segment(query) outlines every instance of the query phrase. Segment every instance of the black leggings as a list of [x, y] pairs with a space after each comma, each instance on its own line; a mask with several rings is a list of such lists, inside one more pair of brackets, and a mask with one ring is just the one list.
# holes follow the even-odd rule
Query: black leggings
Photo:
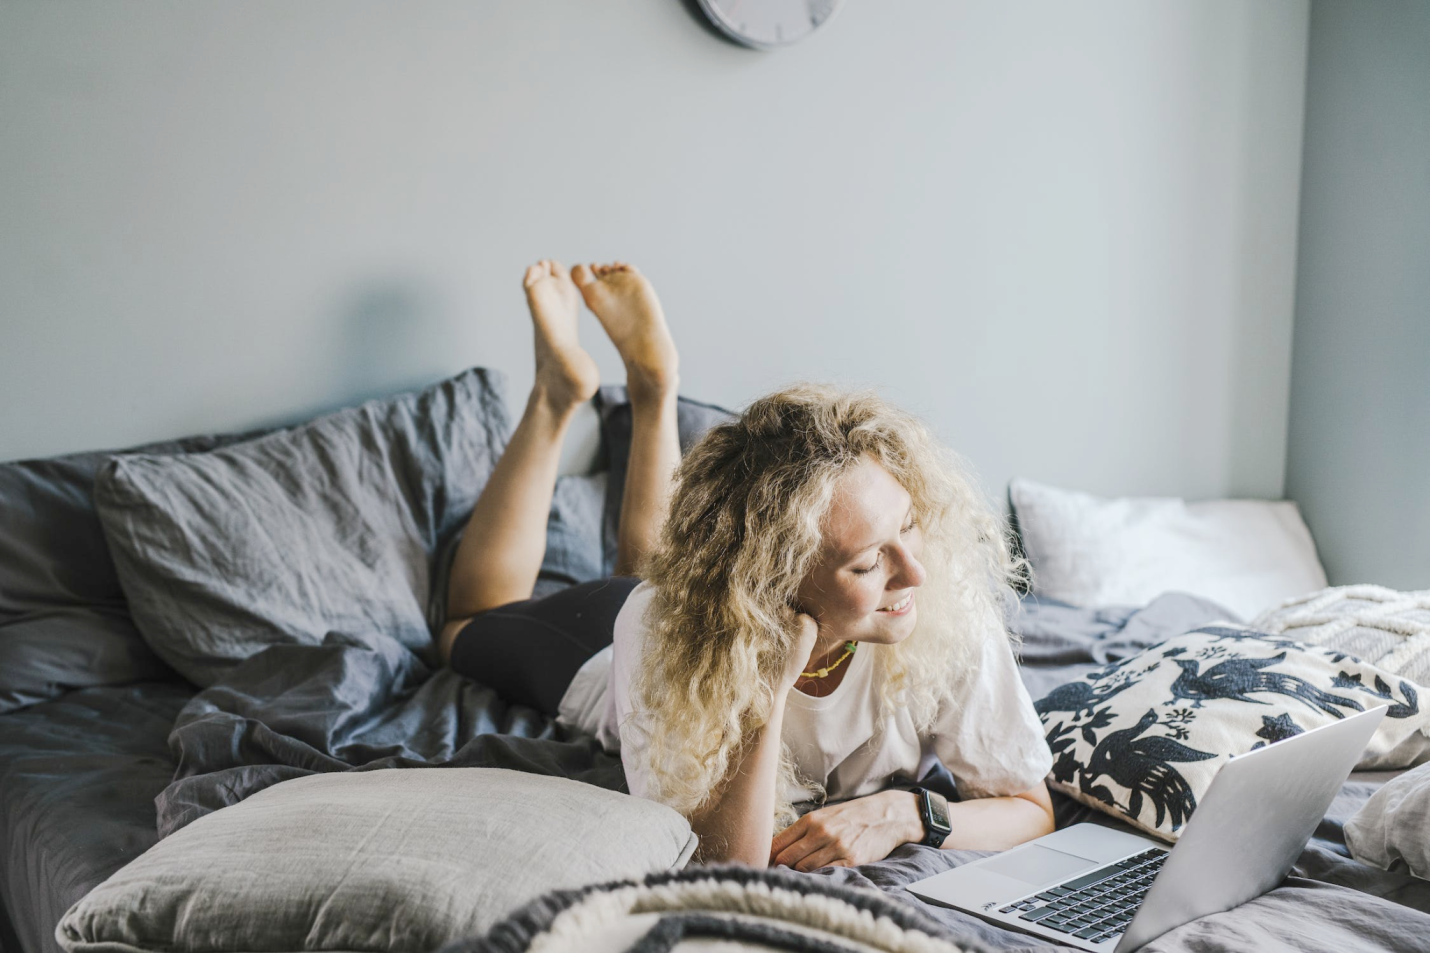
[[454, 671], [470, 677], [491, 688], [509, 702], [530, 706], [550, 715], [556, 714], [561, 700], [577, 671], [587, 660], [612, 642], [615, 618], [640, 580], [632, 577], [614, 577], [575, 585], [547, 596], [510, 603], [480, 613], [461, 629], [453, 642], [449, 664]]

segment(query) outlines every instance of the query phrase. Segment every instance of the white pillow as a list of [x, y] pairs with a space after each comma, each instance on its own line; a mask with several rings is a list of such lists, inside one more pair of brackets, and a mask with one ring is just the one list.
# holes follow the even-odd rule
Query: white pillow
[[1190, 503], [1178, 498], [1105, 498], [1016, 478], [1009, 489], [1025, 551], [1032, 565], [1034, 592], [1079, 606], [1144, 605], [1165, 591], [1185, 591], [1214, 601], [1247, 619], [1286, 600], [1326, 586], [1327, 581], [1310, 534], [1293, 501], [1222, 500]]
[[1250, 623], [1257, 630], [1340, 651], [1423, 685], [1430, 685], [1430, 590], [1402, 592], [1375, 585], [1362, 584], [1327, 589], [1304, 596], [1262, 613]]

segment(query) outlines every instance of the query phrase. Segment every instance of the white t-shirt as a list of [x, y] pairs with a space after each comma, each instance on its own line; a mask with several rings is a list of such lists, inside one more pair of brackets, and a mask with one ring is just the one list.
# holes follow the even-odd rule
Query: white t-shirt
[[[829, 802], [873, 794], [900, 779], [919, 780], [937, 758], [951, 771], [964, 798], [1020, 794], [1036, 786], [1051, 771], [1052, 758], [1032, 702], [1020, 678], [1007, 638], [999, 630], [983, 637], [978, 674], [964, 681], [959, 707], [946, 706], [923, 737], [916, 731], [910, 714], [902, 707], [889, 715], [883, 733], [879, 732], [879, 705], [873, 653], [882, 647], [863, 643], [850, 659], [843, 681], [829, 695], [815, 698], [792, 688], [787, 698], [782, 734], [802, 777], [822, 782]], [[645, 637], [644, 613], [655, 590], [644, 582], [634, 590], [616, 619], [613, 645], [597, 654], [578, 672], [560, 705], [560, 720], [596, 736], [608, 752], [620, 751], [631, 794], [647, 797], [647, 769], [640, 751], [622, 750], [618, 727], [631, 713], [631, 683]], [[784, 792], [792, 804], [811, 799], [808, 789]]]

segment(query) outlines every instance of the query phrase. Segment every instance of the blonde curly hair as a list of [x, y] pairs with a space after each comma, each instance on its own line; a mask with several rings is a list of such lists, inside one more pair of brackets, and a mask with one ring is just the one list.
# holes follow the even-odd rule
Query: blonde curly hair
[[[914, 517], [923, 528], [926, 583], [920, 588], [917, 624], [909, 638], [876, 652], [881, 711], [906, 705], [919, 731], [927, 729], [967, 677], [986, 632], [1004, 632], [1004, 594], [1025, 567], [1010, 554], [1004, 521], [987, 506], [956, 457], [937, 443], [924, 425], [871, 392], [853, 392], [803, 383], [757, 400], [737, 418], [711, 429], [682, 461], [662, 536], [639, 573], [655, 587], [645, 620], [647, 636], [633, 679], [633, 716], [621, 726], [623, 736], [643, 742], [651, 796], [690, 817], [719, 789], [739, 749], [769, 718], [786, 659], [798, 639], [793, 606], [797, 590], [819, 560], [824, 523], [838, 480], [867, 456], [882, 465], [912, 497]], [[777, 827], [795, 817], [785, 792], [798, 787], [819, 791], [817, 779], [799, 779], [787, 751], [783, 752], [776, 794]]]

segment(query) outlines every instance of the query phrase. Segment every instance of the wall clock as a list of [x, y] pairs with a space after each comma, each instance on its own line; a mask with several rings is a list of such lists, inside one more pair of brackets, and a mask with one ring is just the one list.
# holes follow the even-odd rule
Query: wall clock
[[828, 21], [844, 0], [699, 0], [700, 9], [727, 36], [744, 45], [757, 49], [772, 49], [790, 45], [804, 39]]

